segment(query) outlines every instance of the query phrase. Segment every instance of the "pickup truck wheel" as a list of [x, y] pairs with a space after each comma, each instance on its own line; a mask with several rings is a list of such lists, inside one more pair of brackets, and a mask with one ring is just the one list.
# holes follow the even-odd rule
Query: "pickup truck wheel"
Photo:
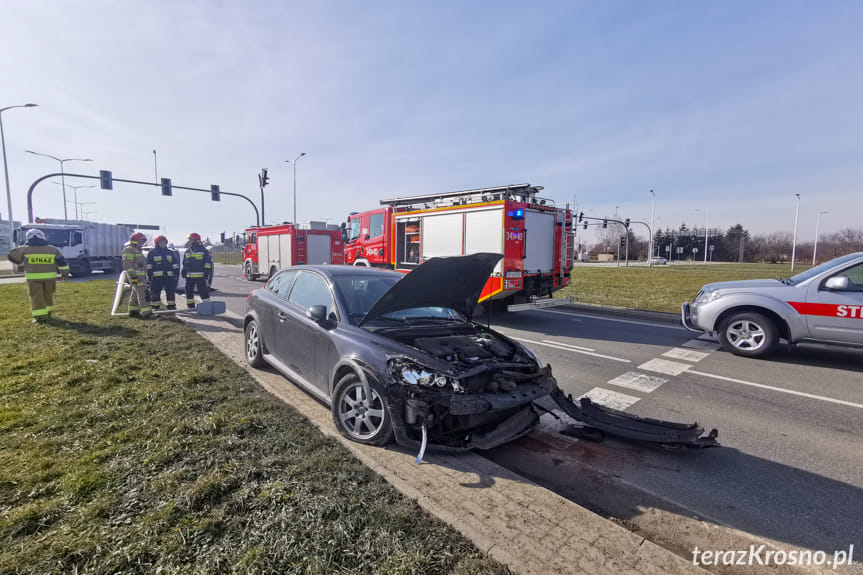
[[394, 435], [390, 415], [385, 404], [379, 384], [373, 380], [368, 380], [368, 386], [371, 397], [367, 397], [360, 379], [356, 374], [351, 373], [341, 378], [334, 390], [331, 407], [334, 423], [341, 434], [352, 441], [368, 445], [382, 446], [390, 442]]
[[772, 319], [762, 314], [754, 312], [741, 312], [730, 316], [723, 321], [719, 330], [720, 343], [725, 350], [739, 356], [756, 358], [766, 355], [772, 351], [778, 342], [778, 330]]

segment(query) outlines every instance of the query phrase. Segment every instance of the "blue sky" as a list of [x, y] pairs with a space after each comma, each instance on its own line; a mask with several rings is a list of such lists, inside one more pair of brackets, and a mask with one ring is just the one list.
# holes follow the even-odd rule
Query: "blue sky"
[[[0, 107], [34, 101], [41, 107], [3, 112], [15, 218], [26, 218], [26, 191], [32, 181], [58, 167], [57, 162], [25, 153], [27, 149], [57, 156], [94, 158], [93, 164], [67, 163], [66, 170], [96, 175], [100, 167], [128, 179], [154, 180], [153, 149], [158, 151], [158, 173], [179, 185], [207, 188], [211, 184], [258, 199], [257, 172], [268, 167], [271, 184], [265, 191], [267, 222], [292, 220], [293, 170], [285, 161], [307, 152], [297, 165], [297, 219], [342, 222], [348, 212], [376, 207], [381, 198], [528, 182], [545, 187], [544, 195], [562, 203], [575, 201], [587, 215], [650, 219], [650, 189], [655, 190], [657, 227], [703, 226], [708, 209], [711, 228], [741, 223], [755, 233], [793, 230], [796, 194], [800, 193], [800, 240], [811, 241], [818, 211], [823, 233], [860, 225], [863, 208], [863, 65], [863, 2], [768, 1], [418, 2], [145, 2], [4, 0], [0, 22]], [[196, 230], [215, 239], [221, 231], [237, 232], [255, 221], [250, 206], [237, 198], [211, 204], [207, 195], [186, 191], [164, 199], [156, 189], [117, 184], [113, 192], [79, 188], [78, 199], [97, 221], [161, 224], [175, 241]], [[34, 192], [36, 216], [63, 217], [61, 186], [45, 183]], [[67, 185], [91, 184], [67, 178]]]

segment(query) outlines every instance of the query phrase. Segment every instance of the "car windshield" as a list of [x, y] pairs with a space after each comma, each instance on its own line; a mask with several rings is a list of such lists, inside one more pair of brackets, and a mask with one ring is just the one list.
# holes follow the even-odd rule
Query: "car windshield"
[[351, 323], [357, 325], [371, 308], [390, 287], [398, 281], [401, 277], [388, 275], [374, 276], [364, 275], [362, 276], [335, 276], [334, 281], [335, 288], [346, 306]]
[[833, 268], [855, 260], [859, 258], [859, 254], [850, 254], [824, 263], [782, 281], [787, 284], [798, 284], [818, 275]]

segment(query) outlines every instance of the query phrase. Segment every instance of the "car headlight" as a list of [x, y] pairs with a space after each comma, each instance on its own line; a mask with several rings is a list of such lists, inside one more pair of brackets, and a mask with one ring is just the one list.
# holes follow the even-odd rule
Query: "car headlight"
[[707, 291], [703, 290], [699, 292], [694, 301], [696, 303], [708, 303], [722, 297], [722, 293], [716, 290]]
[[391, 373], [396, 380], [411, 385], [422, 386], [428, 388], [450, 389], [457, 392], [462, 392], [463, 390], [457, 379], [414, 362], [401, 359], [394, 359], [389, 361], [389, 368]]

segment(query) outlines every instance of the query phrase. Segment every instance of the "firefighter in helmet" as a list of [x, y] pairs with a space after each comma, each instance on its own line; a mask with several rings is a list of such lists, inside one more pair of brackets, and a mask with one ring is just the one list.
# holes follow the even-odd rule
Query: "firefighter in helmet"
[[175, 291], [180, 265], [175, 253], [167, 247], [168, 241], [165, 236], [159, 235], [154, 240], [155, 247], [147, 256], [147, 274], [149, 285], [150, 305], [153, 310], [159, 310], [161, 306], [161, 291], [165, 291], [168, 310], [176, 310]]
[[122, 264], [132, 285], [132, 291], [128, 308], [130, 317], [146, 317], [152, 314], [152, 310], [146, 298], [147, 261], [142, 252], [142, 248], [147, 240], [146, 236], [139, 232], [135, 232], [122, 250]]
[[190, 233], [188, 239], [190, 244], [184, 256], [182, 275], [186, 280], [186, 303], [188, 308], [194, 309], [196, 305], [194, 295], [197, 289], [203, 303], [209, 301], [209, 288], [208, 283], [213, 271], [212, 257], [206, 247], [202, 244], [200, 233]]
[[69, 264], [58, 248], [49, 244], [43, 231], [38, 229], [31, 229], [26, 232], [26, 244], [16, 248], [9, 252], [8, 259], [12, 264], [23, 265], [31, 306], [31, 312], [34, 323], [39, 323], [50, 318], [53, 308], [53, 300], [56, 284], [57, 272], [61, 273], [64, 280], [69, 276]]

